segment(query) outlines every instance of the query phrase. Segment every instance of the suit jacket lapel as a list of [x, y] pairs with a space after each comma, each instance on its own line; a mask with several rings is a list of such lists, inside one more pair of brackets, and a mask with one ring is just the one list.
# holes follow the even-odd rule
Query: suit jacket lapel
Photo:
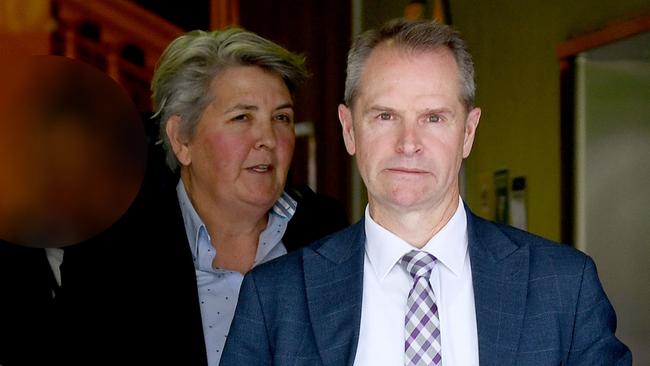
[[312, 249], [306, 249], [303, 258], [306, 293], [311, 323], [323, 365], [352, 365], [355, 357], [359, 334], [363, 284], [363, 272], [365, 236], [364, 220], [362, 220], [331, 239], [327, 239]]
[[494, 224], [476, 217], [466, 208], [468, 215], [468, 232], [469, 250], [472, 272], [479, 346], [480, 365], [509, 365], [514, 363], [525, 313], [529, 271], [529, 248], [525, 246], [520, 247], [512, 241]]

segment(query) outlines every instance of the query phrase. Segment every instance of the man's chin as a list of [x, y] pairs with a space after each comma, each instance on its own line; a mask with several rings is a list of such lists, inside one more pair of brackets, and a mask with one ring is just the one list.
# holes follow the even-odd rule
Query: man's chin
[[381, 199], [375, 201], [375, 205], [378, 205], [390, 207], [394, 210], [399, 211], [414, 211], [427, 206], [426, 204], [429, 200], [425, 199], [422, 194], [418, 194], [413, 192], [407, 192], [409, 193], [393, 194], [389, 195]]

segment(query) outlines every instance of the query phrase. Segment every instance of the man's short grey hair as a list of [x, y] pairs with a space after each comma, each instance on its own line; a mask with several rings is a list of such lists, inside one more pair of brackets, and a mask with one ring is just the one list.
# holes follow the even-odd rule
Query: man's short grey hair
[[461, 92], [460, 98], [468, 111], [474, 107], [475, 89], [473, 60], [458, 32], [449, 26], [432, 21], [413, 21], [402, 19], [396, 19], [388, 22], [380, 28], [367, 31], [356, 38], [348, 54], [347, 69], [344, 100], [347, 106], [352, 107], [355, 99], [358, 95], [359, 82], [366, 62], [372, 51], [380, 45], [389, 42], [394, 46], [401, 48], [406, 52], [413, 52], [430, 51], [442, 47], [448, 48], [453, 54], [459, 69]]
[[181, 138], [188, 140], [192, 138], [201, 116], [213, 97], [210, 93], [211, 82], [220, 71], [232, 66], [256, 66], [281, 76], [291, 94], [308, 77], [304, 57], [290, 52], [277, 44], [248, 31], [238, 28], [231, 28], [225, 30], [209, 32], [198, 30], [192, 31], [177, 38], [166, 48], [159, 61], [153, 76], [151, 86], [153, 103], [155, 112], [154, 117], [158, 117], [160, 121], [159, 135], [165, 149], [167, 165], [173, 170], [177, 170], [179, 164], [166, 133], [166, 124], [170, 117], [177, 116], [181, 118], [180, 129]]

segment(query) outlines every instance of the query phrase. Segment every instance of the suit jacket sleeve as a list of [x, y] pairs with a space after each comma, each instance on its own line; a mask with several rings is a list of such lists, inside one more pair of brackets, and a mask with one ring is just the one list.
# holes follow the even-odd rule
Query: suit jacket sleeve
[[267, 330], [258, 292], [253, 276], [249, 273], [244, 278], [240, 291], [238, 303], [228, 336], [220, 363], [221, 366], [258, 365], [268, 365], [272, 364], [272, 358]]
[[632, 357], [628, 348], [615, 337], [616, 323], [616, 316], [612, 306], [606, 296], [599, 280], [593, 260], [587, 257], [583, 271], [575, 318], [573, 339], [568, 358], [568, 365], [632, 365]]

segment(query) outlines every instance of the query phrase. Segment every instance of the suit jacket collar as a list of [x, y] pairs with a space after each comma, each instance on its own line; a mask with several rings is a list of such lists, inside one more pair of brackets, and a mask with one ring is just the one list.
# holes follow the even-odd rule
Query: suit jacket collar
[[497, 225], [477, 217], [468, 210], [468, 236], [477, 323], [480, 365], [494, 364], [507, 365], [513, 364], [523, 324], [526, 306], [526, 298], [528, 290], [529, 262], [529, 247], [519, 245], [511, 240]]
[[314, 246], [305, 250], [303, 258], [305, 282], [305, 288], [312, 327], [323, 365], [352, 365], [356, 354], [360, 326], [363, 283], [363, 273], [365, 234], [364, 220], [357, 223], [334, 236], [325, 239]]
[[324, 258], [337, 264], [341, 264], [347, 261], [354, 255], [359, 255], [359, 251], [363, 252], [366, 238], [365, 233], [365, 222], [362, 218], [360, 221], [340, 232], [338, 235], [325, 238], [312, 247], [313, 250]]

